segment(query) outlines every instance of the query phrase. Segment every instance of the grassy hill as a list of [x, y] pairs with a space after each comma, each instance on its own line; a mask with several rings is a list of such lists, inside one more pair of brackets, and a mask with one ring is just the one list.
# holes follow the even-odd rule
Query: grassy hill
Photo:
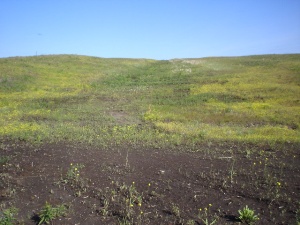
[[70, 55], [55, 55], [32, 57], [0, 58], [0, 137], [5, 138], [18, 139], [34, 142], [63, 140], [85, 142], [103, 146], [112, 143], [142, 143], [146, 145], [173, 145], [187, 144], [193, 146], [198, 143], [216, 141], [284, 143], [300, 141], [300, 87], [300, 55], [269, 55], [237, 57], [161, 60], [139, 59], [112, 59]]

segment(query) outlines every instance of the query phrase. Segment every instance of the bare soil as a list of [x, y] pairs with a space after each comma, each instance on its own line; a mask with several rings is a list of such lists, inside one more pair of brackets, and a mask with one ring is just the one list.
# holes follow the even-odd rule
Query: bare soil
[[[39, 214], [46, 201], [53, 205], [67, 204], [69, 208], [66, 216], [53, 220], [53, 224], [119, 224], [124, 217], [121, 204], [111, 200], [106, 217], [101, 213], [103, 208], [103, 197], [111, 190], [119, 190], [117, 184], [134, 185], [136, 189], [143, 197], [141, 206], [135, 205], [132, 215], [133, 224], [204, 224], [199, 215], [201, 209], [209, 208], [209, 216], [217, 215], [219, 218], [216, 224], [240, 224], [238, 210], [248, 205], [260, 218], [256, 224], [296, 224], [296, 213], [299, 208], [300, 194], [300, 162], [299, 145], [288, 144], [279, 148], [266, 145], [256, 146], [243, 146], [232, 143], [218, 143], [199, 146], [199, 151], [191, 152], [186, 146], [180, 146], [176, 149], [162, 149], [151, 147], [125, 145], [102, 148], [75, 143], [48, 143], [38, 146], [34, 146], [21, 142], [13, 142], [5, 140], [1, 142], [0, 153], [1, 159], [8, 159], [1, 162], [0, 175], [0, 203], [2, 209], [14, 206], [20, 210], [17, 217], [19, 224], [37, 224], [39, 220]], [[71, 163], [84, 165], [80, 172], [82, 183], [78, 186], [63, 181]], [[245, 149], [252, 149], [247, 155]]]

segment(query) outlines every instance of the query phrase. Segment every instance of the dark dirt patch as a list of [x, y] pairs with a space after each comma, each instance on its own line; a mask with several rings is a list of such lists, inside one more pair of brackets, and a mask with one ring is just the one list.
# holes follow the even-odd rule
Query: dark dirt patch
[[[178, 151], [164, 149], [148, 148], [140, 146], [114, 146], [104, 149], [77, 144], [55, 143], [38, 146], [30, 146], [23, 143], [14, 143], [6, 141], [1, 144], [1, 157], [9, 160], [3, 160], [0, 170], [0, 203], [2, 209], [14, 206], [19, 209], [18, 221], [28, 224], [36, 224], [37, 216], [46, 201], [54, 205], [66, 204], [70, 207], [68, 215], [55, 220], [55, 224], [117, 224], [124, 220], [130, 221], [136, 224], [193, 224], [204, 224], [198, 216], [200, 209], [209, 208], [210, 216], [217, 215], [219, 219], [217, 224], [238, 224], [238, 210], [247, 205], [257, 213], [260, 219], [256, 224], [296, 224], [296, 212], [299, 208], [300, 190], [300, 181], [299, 177], [300, 165], [299, 145], [289, 145], [279, 149], [267, 146], [237, 146], [233, 144], [206, 146], [199, 146], [200, 152], [189, 152], [183, 147]], [[80, 171], [80, 182], [66, 181], [66, 175], [72, 163], [85, 165]], [[126, 210], [126, 206], [122, 199], [129, 198], [130, 190], [142, 197], [141, 204], [136, 199], [132, 204], [132, 209]], [[251, 152], [241, 151], [241, 147], [251, 148]], [[107, 215], [103, 216], [104, 208], [108, 210]], [[109, 205], [105, 207], [105, 200], [109, 200]], [[229, 149], [225, 151], [219, 151], [220, 148]], [[130, 213], [129, 218], [126, 213]]]

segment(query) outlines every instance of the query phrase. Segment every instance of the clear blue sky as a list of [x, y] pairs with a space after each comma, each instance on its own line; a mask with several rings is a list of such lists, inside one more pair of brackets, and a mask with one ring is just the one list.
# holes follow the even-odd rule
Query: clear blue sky
[[0, 0], [0, 57], [40, 55], [41, 54], [73, 54], [103, 57], [150, 58], [157, 59], [190, 58], [213, 56], [231, 56], [263, 54], [300, 53], [300, 0]]

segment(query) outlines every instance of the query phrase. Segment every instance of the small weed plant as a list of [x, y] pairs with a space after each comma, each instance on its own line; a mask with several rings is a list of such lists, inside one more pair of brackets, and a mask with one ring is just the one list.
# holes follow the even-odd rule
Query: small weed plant
[[211, 210], [212, 204], [209, 204], [208, 207], [203, 208], [205, 209], [200, 208], [199, 210], [199, 214], [198, 216], [202, 222], [206, 225], [211, 225], [216, 224], [219, 218], [216, 214], [212, 214], [210, 208]]
[[239, 218], [242, 222], [250, 225], [255, 223], [258, 219], [259, 220], [258, 216], [256, 215], [255, 214], [254, 210], [250, 209], [247, 205], [241, 210], [238, 210], [239, 214]]
[[81, 176], [80, 171], [85, 166], [82, 164], [75, 164], [71, 163], [69, 168], [66, 174], [61, 180], [62, 181], [57, 182], [57, 184], [68, 184], [73, 188], [75, 189], [75, 196], [80, 197], [82, 194], [86, 192], [86, 180]]
[[47, 202], [46, 201], [45, 205], [39, 214], [40, 221], [39, 221], [38, 225], [45, 223], [48, 224], [53, 220], [59, 217], [66, 215], [67, 211], [67, 207], [63, 204], [62, 205], [58, 205], [55, 207], [54, 207], [50, 204]]
[[0, 212], [0, 225], [11, 225], [15, 224], [14, 221], [16, 220], [15, 216], [16, 216], [18, 211], [15, 207], [11, 207], [11, 208], [6, 209], [2, 212]]
[[173, 204], [172, 203], [172, 207], [171, 210], [172, 214], [176, 216], [176, 217], [180, 217], [180, 210], [178, 206], [179, 205]]
[[0, 165], [4, 165], [8, 162], [10, 158], [6, 156], [2, 156], [1, 158], [0, 156]]
[[84, 165], [82, 164], [75, 164], [74, 166], [72, 162], [70, 165], [70, 167], [68, 171], [67, 170], [66, 179], [71, 183], [78, 183], [80, 180], [80, 169], [84, 168]]
[[[117, 219], [119, 224], [134, 224], [132, 223], [142, 224], [143, 218], [143, 212], [141, 208], [142, 206], [143, 197], [142, 193], [138, 192], [135, 186], [135, 181], [130, 185], [123, 184], [119, 184], [119, 182], [112, 182], [113, 186], [112, 188], [108, 188], [105, 190], [100, 192], [99, 195], [101, 204], [99, 212], [102, 216], [106, 217], [114, 213], [114, 214], [119, 215]], [[118, 208], [117, 206], [122, 206]], [[116, 212], [117, 207], [118, 209]]]
[[234, 181], [233, 179], [236, 174], [235, 170], [234, 169], [235, 159], [233, 159], [229, 172], [230, 176], [230, 181], [232, 185]]
[[195, 225], [195, 221], [191, 219], [187, 221], [186, 224], [187, 225]]

